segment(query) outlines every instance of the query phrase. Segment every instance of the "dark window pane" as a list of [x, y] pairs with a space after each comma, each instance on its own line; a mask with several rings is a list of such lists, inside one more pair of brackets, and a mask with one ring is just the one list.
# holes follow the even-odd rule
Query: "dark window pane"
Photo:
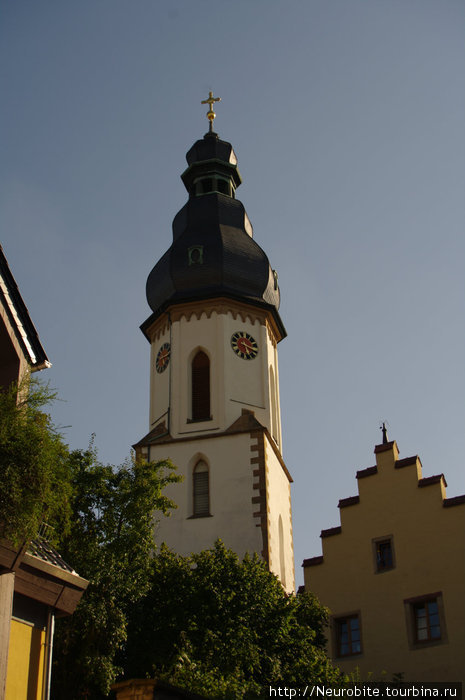
[[416, 640], [422, 642], [430, 640], [441, 639], [440, 621], [437, 600], [431, 600], [424, 603], [420, 603], [413, 606], [415, 625]]
[[337, 652], [339, 656], [347, 656], [361, 653], [360, 626], [358, 616], [350, 616], [352, 617], [335, 620], [336, 628]]
[[383, 541], [377, 542], [376, 546], [377, 568], [379, 571], [392, 568], [393, 566], [392, 546], [390, 540], [385, 540]]
[[203, 352], [199, 351], [194, 358], [192, 364], [192, 420], [208, 420], [210, 417], [210, 363], [207, 355]]

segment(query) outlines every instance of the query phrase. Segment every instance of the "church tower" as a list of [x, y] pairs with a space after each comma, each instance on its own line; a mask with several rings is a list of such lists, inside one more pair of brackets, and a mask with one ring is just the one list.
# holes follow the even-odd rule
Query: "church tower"
[[280, 296], [276, 272], [271, 268], [266, 254], [254, 240], [252, 227], [242, 203], [234, 197], [241, 180], [233, 147], [213, 132], [213, 96], [209, 96], [210, 131], [186, 153], [188, 166], [181, 176], [190, 198], [173, 220], [173, 243], [148, 275], [146, 293], [153, 314], [140, 326], [151, 346], [150, 373], [150, 432], [134, 446], [148, 460], [172, 459], [184, 481], [165, 490], [179, 507], [158, 525], [157, 539], [184, 556], [210, 547], [219, 538], [241, 557], [247, 552], [259, 552], [288, 592], [294, 590], [294, 566], [290, 490], [291, 477], [282, 458], [281, 426], [277, 344], [287, 335], [278, 311]]

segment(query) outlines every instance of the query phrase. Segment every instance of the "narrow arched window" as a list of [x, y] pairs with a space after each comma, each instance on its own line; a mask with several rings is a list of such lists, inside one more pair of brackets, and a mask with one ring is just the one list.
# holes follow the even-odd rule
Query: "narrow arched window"
[[284, 534], [283, 523], [281, 515], [279, 515], [278, 529], [279, 537], [279, 546], [280, 568], [280, 577], [282, 585], [286, 588], [286, 572], [285, 561], [284, 538]]
[[210, 362], [208, 356], [203, 351], [199, 351], [193, 359], [192, 364], [192, 420], [208, 420], [211, 418], [210, 413]]
[[278, 411], [276, 391], [276, 385], [275, 378], [272, 366], [270, 364], [270, 379], [271, 401], [271, 419], [272, 435], [277, 444], [278, 442], [278, 437], [279, 433], [278, 426]]
[[208, 467], [205, 461], [201, 460], [196, 464], [193, 473], [193, 512], [194, 516], [207, 516], [210, 514], [209, 491], [209, 472]]

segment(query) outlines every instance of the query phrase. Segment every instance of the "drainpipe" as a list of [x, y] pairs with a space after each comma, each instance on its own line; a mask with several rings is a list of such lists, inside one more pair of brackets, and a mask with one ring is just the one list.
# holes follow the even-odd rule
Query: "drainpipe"
[[44, 677], [44, 685], [43, 700], [50, 700], [52, 666], [53, 641], [55, 624], [55, 617], [51, 608], [49, 609], [47, 622], [45, 648]]
[[8, 660], [11, 621], [12, 615], [15, 575], [14, 571], [8, 571], [0, 575], [0, 700], [5, 700], [6, 694], [6, 687]]

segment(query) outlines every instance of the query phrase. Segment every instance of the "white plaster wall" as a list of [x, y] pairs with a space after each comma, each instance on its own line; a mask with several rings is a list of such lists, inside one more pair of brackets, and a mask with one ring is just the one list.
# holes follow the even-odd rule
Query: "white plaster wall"
[[[263, 545], [259, 519], [252, 517], [257, 508], [252, 502], [254, 477], [252, 473], [255, 466], [250, 464], [252, 439], [248, 433], [217, 438], [207, 438], [150, 447], [150, 460], [156, 460], [170, 457], [184, 479], [183, 483], [171, 485], [164, 492], [179, 505], [169, 518], [163, 518], [156, 528], [156, 543], [164, 542], [179, 554], [185, 555], [211, 547], [217, 538], [221, 538], [227, 547], [231, 548], [241, 557], [247, 552], [262, 552]], [[210, 512], [212, 517], [192, 518], [192, 471], [198, 459], [204, 459], [210, 467]]]
[[[152, 343], [151, 360], [151, 391], [150, 428], [154, 427], [157, 420], [168, 408], [170, 385], [171, 381], [171, 434], [175, 437], [182, 437], [226, 430], [241, 414], [243, 408], [254, 411], [257, 418], [272, 434], [271, 399], [269, 367], [273, 367], [276, 385], [276, 408], [278, 419], [277, 445], [281, 445], [277, 351], [270, 339], [267, 329], [258, 319], [253, 322], [249, 316], [244, 322], [240, 317], [234, 318], [232, 313], [220, 314], [213, 312], [208, 319], [204, 312], [199, 319], [193, 315], [188, 318], [184, 316], [172, 324], [171, 335], [168, 330], [162, 337]], [[210, 360], [211, 420], [191, 423], [191, 382], [190, 369], [193, 356], [199, 350], [206, 352]], [[245, 331], [254, 337], [260, 347], [256, 358], [248, 360], [238, 357], [231, 348], [231, 336], [238, 331]], [[171, 355], [170, 364], [165, 372], [158, 374], [155, 368], [156, 355], [162, 344], [169, 341], [171, 336]]]
[[[172, 412], [171, 432], [174, 438], [214, 430], [218, 431], [221, 425], [219, 409], [219, 383], [221, 383], [221, 368], [222, 352], [219, 352], [218, 317], [214, 311], [209, 319], [204, 312], [199, 320], [193, 315], [188, 321], [185, 316], [172, 324], [172, 398], [171, 402]], [[210, 359], [210, 403], [212, 420], [193, 423], [187, 423], [191, 417], [191, 385], [190, 368], [192, 360], [198, 350], [204, 351]]]
[[[225, 359], [226, 402], [225, 407], [227, 424], [231, 424], [241, 413], [242, 408], [253, 410], [259, 421], [267, 421], [267, 408], [266, 383], [264, 380], [263, 369], [266, 360], [266, 347], [263, 343], [262, 332], [263, 327], [257, 319], [254, 324], [248, 316], [245, 322], [238, 316], [235, 320], [229, 312], [225, 317], [224, 337]], [[236, 355], [231, 346], [231, 338], [233, 334], [241, 331], [250, 334], [258, 344], [258, 353], [255, 358], [247, 360]]]
[[[290, 483], [273, 449], [265, 437], [267, 494], [268, 524], [268, 541], [270, 561], [270, 569], [281, 579], [286, 590], [290, 592], [295, 590], [293, 540], [291, 506]], [[281, 571], [279, 531], [279, 518], [280, 514], [283, 522], [283, 536], [285, 581], [282, 580]]]
[[[279, 397], [278, 353], [265, 324], [255, 319], [252, 311], [244, 320], [231, 312], [184, 316], [174, 322], [161, 337], [152, 343], [151, 358], [151, 429], [171, 404], [170, 431], [173, 438], [186, 438], [185, 441], [151, 446], [149, 458], [155, 460], [170, 458], [184, 478], [183, 483], [169, 487], [165, 493], [179, 505], [169, 519], [163, 519], [157, 526], [156, 539], [183, 555], [211, 547], [218, 537], [242, 557], [247, 551], [262, 553], [263, 544], [259, 518], [252, 515], [260, 508], [251, 499], [259, 494], [254, 487], [252, 458], [256, 453], [249, 448], [257, 441], [247, 433], [214, 437], [225, 430], [241, 416], [243, 408], [254, 411], [257, 420], [274, 435], [273, 444], [281, 445], [281, 429]], [[289, 480], [266, 437], [266, 478], [270, 559], [270, 569], [280, 577], [284, 568], [285, 588], [289, 591], [294, 590], [294, 567]], [[191, 361], [198, 350], [204, 351], [210, 358], [211, 420], [191, 423]], [[193, 511], [192, 476], [194, 467], [199, 459], [205, 460], [210, 468], [210, 517], [192, 518]], [[235, 354], [231, 346], [231, 336], [238, 331], [248, 332], [257, 342], [260, 349], [255, 359], [245, 360]], [[165, 372], [158, 374], [155, 368], [156, 356], [162, 344], [171, 340], [170, 364]], [[273, 432], [272, 409], [273, 393], [277, 427]], [[282, 546], [280, 546], [279, 523], [280, 515], [282, 520]], [[274, 393], [270, 385], [270, 374], [274, 376]]]
[[[225, 367], [226, 401], [226, 411], [227, 425], [231, 424], [241, 414], [242, 408], [253, 410], [258, 421], [272, 433], [272, 414], [271, 405], [272, 395], [269, 378], [269, 367], [272, 366], [275, 377], [278, 378], [277, 361], [277, 351], [270, 338], [267, 328], [256, 319], [254, 323], [248, 316], [244, 323], [240, 317], [234, 318], [232, 313], [226, 315], [224, 345], [226, 356]], [[245, 360], [239, 357], [231, 349], [231, 336], [238, 331], [244, 331], [250, 334], [258, 343], [259, 351], [255, 359]], [[277, 388], [277, 410], [278, 426], [277, 445], [281, 443], [279, 400], [279, 394]]]
[[151, 343], [150, 362], [150, 421], [149, 430], [156, 426], [162, 416], [166, 423], [167, 418], [166, 414], [169, 404], [169, 392], [170, 376], [172, 365], [172, 361], [170, 357], [170, 362], [164, 372], [160, 374], [156, 372], [156, 358], [159, 351], [163, 344], [170, 342], [169, 328], [161, 337]]

